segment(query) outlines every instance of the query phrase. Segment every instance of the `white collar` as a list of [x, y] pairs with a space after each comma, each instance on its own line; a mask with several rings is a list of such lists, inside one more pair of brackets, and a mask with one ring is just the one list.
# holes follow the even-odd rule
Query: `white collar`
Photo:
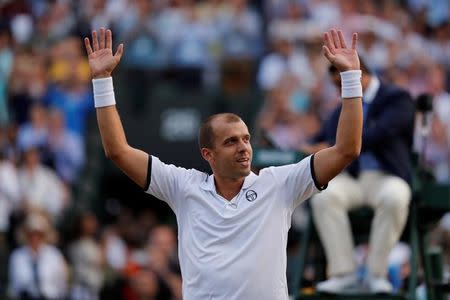
[[[214, 174], [207, 176], [206, 178], [200, 185], [201, 188], [208, 191], [216, 192], [216, 188], [214, 178]], [[249, 188], [256, 180], [258, 176], [254, 173], [252, 172], [251, 171], [249, 175], [245, 177], [243, 185], [241, 189], [244, 190]]]
[[48, 247], [46, 244], [44, 244], [40, 246], [37, 252], [34, 251], [29, 245], [25, 245], [25, 249], [29, 256], [31, 257], [38, 258], [46, 252]]
[[375, 76], [371, 76], [371, 80], [370, 80], [369, 84], [365, 90], [364, 89], [363, 101], [370, 104], [372, 102], [376, 95], [379, 89], [380, 85], [380, 80]]

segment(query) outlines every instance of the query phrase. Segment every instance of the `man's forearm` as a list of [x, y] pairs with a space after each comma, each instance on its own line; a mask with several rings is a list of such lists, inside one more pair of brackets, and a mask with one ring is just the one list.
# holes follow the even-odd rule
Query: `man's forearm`
[[119, 62], [123, 53], [123, 44], [119, 45], [115, 54], [112, 54], [112, 32], [104, 28], [100, 28], [100, 36], [99, 40], [95, 29], [92, 33], [92, 45], [87, 37], [84, 41], [89, 60], [89, 63], [93, 80], [93, 84], [94, 100], [97, 113], [97, 119], [104, 149], [106, 156], [112, 160], [123, 172], [141, 187], [146, 187], [149, 162], [149, 155], [143, 151], [134, 148], [128, 145], [120, 118], [115, 105], [115, 100], [113, 84], [111, 76], [112, 72]]
[[344, 99], [342, 105], [336, 136], [336, 147], [340, 154], [341, 153], [344, 158], [348, 158], [350, 161], [357, 157], [361, 151], [362, 137], [362, 126], [363, 122], [362, 103], [361, 98], [352, 98], [350, 99]]
[[97, 108], [97, 118], [103, 145], [106, 156], [114, 162], [124, 173], [141, 187], [145, 189], [147, 181], [147, 168], [149, 160], [149, 155], [143, 151], [134, 148], [128, 145], [120, 118], [115, 105], [101, 108]]
[[102, 141], [103, 146], [105, 153], [108, 158], [113, 159], [117, 157], [126, 150], [127, 145], [128, 146], [126, 138], [120, 118], [115, 105], [111, 106], [103, 107], [96, 109], [97, 119]]

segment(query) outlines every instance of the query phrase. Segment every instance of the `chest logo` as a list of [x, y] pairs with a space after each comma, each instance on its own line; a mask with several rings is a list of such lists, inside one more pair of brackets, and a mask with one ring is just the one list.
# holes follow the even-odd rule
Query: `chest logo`
[[248, 190], [245, 195], [246, 199], [250, 202], [252, 202], [256, 200], [257, 198], [257, 193], [253, 190]]

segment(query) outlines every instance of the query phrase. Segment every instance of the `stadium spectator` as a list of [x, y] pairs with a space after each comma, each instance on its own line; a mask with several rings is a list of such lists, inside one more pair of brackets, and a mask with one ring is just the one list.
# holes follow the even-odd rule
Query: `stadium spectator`
[[443, 279], [448, 281], [450, 278], [450, 213], [446, 213], [440, 220], [437, 225], [432, 231], [430, 235], [430, 246], [440, 247], [442, 251], [443, 259], [443, 272], [444, 270]]
[[13, 251], [10, 258], [9, 269], [10, 291], [13, 299], [22, 300], [58, 300], [63, 299], [67, 294], [68, 279], [67, 266], [64, 258], [60, 250], [46, 241], [47, 235], [51, 229], [48, 221], [42, 214], [28, 214], [25, 224], [26, 241], [25, 245]]
[[125, 269], [128, 253], [127, 245], [126, 243], [120, 234], [118, 229], [114, 226], [107, 226], [104, 230], [102, 234], [101, 241], [105, 254], [106, 263], [109, 268], [118, 273]]
[[9, 85], [9, 101], [8, 101], [11, 117], [14, 123], [20, 126], [29, 121], [32, 121], [28, 118], [31, 116], [31, 107], [43, 104], [43, 97], [46, 91], [47, 85], [47, 80], [45, 64], [45, 59], [43, 56], [24, 50], [20, 50], [15, 53], [15, 57]]
[[308, 96], [304, 94], [301, 90], [295, 90], [295, 79], [289, 78], [285, 78], [279, 86], [268, 92], [266, 102], [258, 119], [257, 130], [258, 143], [262, 146], [271, 146], [279, 149], [288, 150], [297, 150], [309, 140], [319, 127], [318, 118], [310, 111], [311, 105]]
[[127, 9], [127, 13], [121, 18], [117, 22], [118, 33], [119, 39], [125, 42], [129, 45], [124, 57], [124, 62], [127, 67], [143, 69], [156, 69], [167, 66], [168, 55], [168, 49], [164, 49], [158, 32], [157, 21], [153, 8], [154, 4], [152, 1], [144, 0], [133, 1], [131, 6]]
[[85, 146], [82, 137], [66, 129], [64, 117], [61, 111], [53, 107], [49, 112], [48, 117], [48, 134], [46, 147], [48, 151], [48, 158], [53, 168], [61, 179], [70, 186], [72, 186], [76, 183], [82, 167], [83, 167], [85, 160]]
[[[214, 37], [215, 30], [215, 26], [205, 26], [199, 17], [194, 4], [193, 1], [188, 0], [179, 2], [183, 2], [182, 7], [178, 8], [178, 11], [181, 15], [179, 27], [176, 29], [177, 33], [176, 39], [170, 47], [171, 59], [172, 62], [175, 67], [192, 67], [202, 69], [206, 67], [211, 62], [211, 58], [208, 46]], [[160, 36], [166, 34], [163, 28], [160, 26]]]
[[4, 133], [5, 129], [0, 127], [0, 297], [4, 294], [6, 278], [7, 278], [7, 269], [9, 252], [12, 247], [9, 242], [9, 233], [11, 229], [10, 222], [11, 216], [15, 210], [19, 207], [21, 197], [19, 183], [17, 173], [17, 169], [13, 162], [6, 157], [6, 147], [2, 147], [2, 141], [4, 137]]
[[26, 149], [32, 147], [37, 147], [43, 152], [46, 148], [48, 137], [48, 128], [47, 123], [48, 119], [47, 110], [41, 105], [33, 105], [30, 110], [30, 121], [20, 126], [18, 131], [17, 138], [17, 145], [18, 149]]
[[45, 98], [45, 104], [51, 108], [56, 108], [62, 111], [63, 113], [67, 129], [74, 133], [84, 137], [86, 131], [87, 119], [92, 109], [92, 97], [91, 92], [87, 84], [89, 76], [89, 72], [86, 63], [81, 54], [80, 46], [80, 40], [74, 36], [65, 38], [57, 43], [53, 48], [49, 73], [50, 81], [55, 84], [49, 85]]
[[129, 285], [130, 289], [124, 298], [128, 300], [158, 300], [167, 299], [172, 300], [172, 298], [168, 298], [161, 295], [159, 283], [156, 274], [152, 271], [148, 269], [142, 269], [135, 272], [131, 277], [129, 281]]
[[253, 59], [259, 56], [262, 52], [263, 41], [262, 38], [262, 23], [259, 14], [249, 5], [247, 0], [234, 0], [230, 1], [227, 1], [228, 7], [220, 11], [217, 17], [218, 29], [221, 35], [221, 39], [223, 46], [224, 58], [244, 58]]
[[273, 51], [271, 52], [262, 59], [257, 76], [258, 84], [260, 88], [266, 91], [273, 89], [277, 85], [278, 85], [281, 79], [286, 73], [291, 74], [297, 74], [296, 68], [299, 64], [296, 58], [293, 46], [289, 40], [281, 37], [274, 37], [272, 41], [273, 47]]
[[127, 10], [126, 9], [127, 0], [118, 0], [114, 1], [106, 0], [82, 0], [79, 4], [79, 18], [78, 23], [82, 28], [82, 32], [89, 32], [92, 28], [96, 28], [100, 26], [113, 26], [120, 17], [128, 17], [129, 14], [123, 12]]
[[18, 171], [13, 161], [7, 158], [6, 148], [2, 147], [2, 137], [4, 129], [2, 127], [0, 130], [0, 235], [0, 239], [4, 243], [0, 243], [2, 246], [6, 246], [6, 235], [9, 229], [9, 223], [10, 215], [14, 209], [18, 208], [21, 199], [20, 188], [18, 178]]
[[100, 291], [104, 281], [105, 260], [103, 250], [96, 238], [98, 227], [98, 222], [96, 216], [89, 212], [79, 215], [78, 232], [79, 236], [69, 245], [69, 259], [73, 268], [73, 281], [70, 296], [70, 300], [98, 300]]
[[[431, 112], [431, 128], [423, 128], [422, 121], [416, 123], [415, 146], [416, 152], [424, 156], [425, 167], [431, 171], [438, 182], [445, 183], [450, 182], [450, 122], [448, 117], [450, 114], [450, 95], [445, 88], [446, 80], [446, 75], [444, 67], [439, 65], [433, 65], [429, 67], [427, 74], [428, 84], [427, 83], [429, 95], [432, 97], [433, 111]], [[419, 118], [429, 118], [429, 116], [424, 116], [420, 115]], [[430, 132], [422, 132], [424, 130]]]
[[52, 221], [57, 221], [64, 209], [68, 205], [69, 197], [68, 192], [60, 178], [58, 178], [55, 172], [42, 164], [40, 160], [40, 150], [31, 144], [28, 148], [23, 149], [23, 158], [22, 165], [19, 169], [18, 175], [21, 193], [21, 205], [25, 212], [29, 213], [34, 211], [43, 212], [51, 216]]
[[8, 91], [7, 87], [11, 72], [14, 58], [14, 53], [12, 47], [11, 39], [11, 35], [8, 24], [4, 21], [0, 23], [0, 126], [5, 126], [9, 120], [9, 112], [7, 108], [7, 95]]
[[182, 299], [182, 284], [177, 252], [177, 238], [175, 233], [171, 227], [161, 225], [151, 229], [149, 240], [147, 247], [147, 251], [149, 260], [149, 268], [156, 273], [158, 277], [164, 284], [169, 289], [172, 299]]

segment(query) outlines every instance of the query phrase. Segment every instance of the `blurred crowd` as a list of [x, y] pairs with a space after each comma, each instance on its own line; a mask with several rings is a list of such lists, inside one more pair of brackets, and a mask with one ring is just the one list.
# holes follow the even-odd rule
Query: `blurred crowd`
[[[88, 65], [81, 39], [102, 26], [112, 29], [115, 43], [123, 42], [126, 48], [120, 68], [157, 72], [169, 69], [181, 72], [186, 69], [201, 75], [201, 88], [235, 92], [244, 83], [250, 89], [261, 91], [260, 109], [252, 124], [256, 146], [292, 150], [301, 150], [315, 134], [339, 101], [339, 94], [328, 73], [328, 65], [322, 54], [322, 33], [331, 27], [342, 28], [348, 40], [352, 31], [359, 33], [359, 54], [380, 78], [404, 87], [416, 98], [426, 93], [432, 96], [432, 117], [418, 115], [415, 149], [438, 182], [450, 183], [450, 2], [443, 0], [358, 1], [354, 0], [79, 0], [2, 0], [0, 6], [0, 295], [21, 299], [107, 299], [181, 299], [181, 278], [176, 254], [177, 242], [175, 228], [158, 223], [152, 211], [141, 212], [137, 218], [125, 209], [113, 224], [100, 224], [94, 213], [82, 213], [70, 239], [62, 238], [57, 229], [64, 221], [64, 212], [72, 206], [73, 193], [86, 160], [87, 121], [94, 110]], [[432, 120], [424, 125], [423, 118]]]

